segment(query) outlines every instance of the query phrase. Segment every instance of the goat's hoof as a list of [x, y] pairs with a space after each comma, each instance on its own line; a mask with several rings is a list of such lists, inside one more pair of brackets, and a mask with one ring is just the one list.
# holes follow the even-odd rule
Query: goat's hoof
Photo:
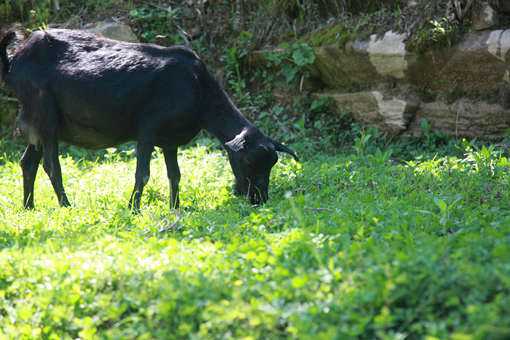
[[64, 208], [71, 207], [71, 205], [68, 199], [66, 194], [64, 192], [60, 198], [59, 196], [59, 205]]
[[179, 220], [181, 216], [181, 212], [179, 208], [171, 208], [170, 211], [170, 213], [175, 215]]
[[129, 201], [128, 205], [128, 209], [130, 210], [132, 214], [136, 215], [140, 213], [140, 204], [136, 202], [132, 197]]
[[138, 207], [130, 205], [129, 208], [129, 209], [133, 215], [139, 215], [141, 211], [140, 208], [141, 207]]

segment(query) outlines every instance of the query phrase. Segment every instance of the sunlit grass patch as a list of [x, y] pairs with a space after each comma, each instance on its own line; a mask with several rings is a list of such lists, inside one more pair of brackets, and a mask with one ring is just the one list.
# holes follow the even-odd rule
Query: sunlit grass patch
[[465, 156], [434, 156], [394, 163], [386, 151], [369, 152], [362, 155], [340, 154], [336, 156], [317, 154], [298, 164], [286, 156], [274, 167], [268, 204], [253, 208], [246, 199], [233, 196], [231, 189], [233, 178], [228, 162], [221, 152], [204, 146], [182, 150], [179, 154], [182, 175], [180, 212], [170, 211], [168, 182], [162, 154], [156, 152], [151, 164], [151, 179], [144, 192], [141, 215], [133, 215], [126, 206], [134, 183], [135, 162], [131, 157], [117, 158], [114, 153], [98, 161], [62, 156], [65, 186], [74, 206], [60, 209], [46, 174], [40, 169], [35, 192], [36, 210], [21, 210], [21, 170], [10, 158], [0, 168], [3, 184], [0, 189], [0, 338], [244, 338], [417, 338], [428, 337], [505, 338], [510, 334], [510, 224], [509, 161], [495, 148], [467, 150]]

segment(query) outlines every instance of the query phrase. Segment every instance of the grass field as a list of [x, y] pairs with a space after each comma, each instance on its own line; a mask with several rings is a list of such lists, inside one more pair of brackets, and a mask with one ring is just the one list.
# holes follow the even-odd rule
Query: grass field
[[366, 152], [362, 149], [334, 155], [306, 152], [300, 165], [286, 156], [273, 170], [269, 203], [257, 208], [231, 194], [232, 173], [224, 155], [217, 149], [199, 146], [180, 151], [182, 208], [178, 217], [168, 209], [168, 186], [162, 155], [157, 153], [152, 163], [151, 179], [144, 194], [142, 213], [136, 217], [126, 208], [134, 180], [134, 160], [111, 153], [97, 162], [69, 156], [61, 158], [66, 188], [73, 208], [59, 208], [48, 179], [41, 168], [36, 182], [35, 211], [21, 210], [22, 185], [20, 168], [10, 153], [2, 152], [0, 199], [0, 339], [130, 338], [251, 339], [297, 338], [302, 339], [510, 339], [510, 161], [495, 148], [462, 149], [459, 157], [430, 154], [395, 162], [387, 149]]

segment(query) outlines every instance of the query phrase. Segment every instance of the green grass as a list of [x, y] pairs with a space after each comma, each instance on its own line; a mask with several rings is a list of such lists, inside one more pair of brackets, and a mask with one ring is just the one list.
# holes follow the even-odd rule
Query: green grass
[[419, 160], [395, 163], [385, 151], [366, 152], [363, 148], [333, 156], [312, 152], [300, 165], [286, 157], [273, 170], [269, 204], [256, 208], [230, 193], [233, 178], [225, 157], [218, 151], [203, 146], [183, 150], [179, 156], [182, 172], [180, 217], [168, 210], [168, 186], [161, 153], [153, 159], [151, 178], [144, 195], [142, 213], [134, 217], [126, 207], [134, 179], [134, 160], [112, 157], [96, 161], [62, 157], [64, 180], [73, 208], [59, 208], [46, 175], [40, 170], [36, 185], [36, 211], [21, 210], [21, 172], [9, 153], [2, 158], [0, 196], [0, 339], [122, 338], [261, 339], [293, 338], [306, 339], [508, 339], [510, 329], [510, 161], [494, 148], [468, 149], [463, 157], [423, 157]]

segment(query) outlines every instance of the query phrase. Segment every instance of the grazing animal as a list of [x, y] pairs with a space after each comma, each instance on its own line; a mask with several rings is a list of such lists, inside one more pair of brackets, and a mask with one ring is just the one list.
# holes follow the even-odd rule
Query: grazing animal
[[58, 141], [91, 149], [106, 148], [130, 141], [137, 141], [135, 184], [129, 203], [131, 209], [139, 211], [143, 189], [149, 179], [151, 154], [155, 146], [162, 148], [166, 164], [170, 187], [170, 208], [179, 208], [179, 183], [181, 176], [177, 160], [177, 147], [188, 143], [202, 128], [218, 138], [226, 150], [235, 178], [234, 192], [238, 195], [247, 196], [253, 205], [267, 202], [270, 171], [278, 159], [277, 151], [290, 154], [297, 160], [296, 152], [266, 136], [243, 116], [192, 49], [179, 46], [166, 48], [150, 44], [137, 44], [115, 41], [77, 30], [49, 29], [33, 32], [9, 61], [5, 48], [16, 36], [11, 32], [7, 33], [0, 42], [1, 78], [14, 93], [21, 105], [18, 127], [29, 142], [21, 160], [24, 191], [23, 205], [27, 208], [34, 208], [34, 182], [41, 158], [61, 206], [70, 206], [64, 190], [58, 154]]

